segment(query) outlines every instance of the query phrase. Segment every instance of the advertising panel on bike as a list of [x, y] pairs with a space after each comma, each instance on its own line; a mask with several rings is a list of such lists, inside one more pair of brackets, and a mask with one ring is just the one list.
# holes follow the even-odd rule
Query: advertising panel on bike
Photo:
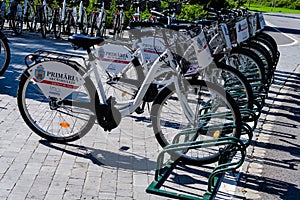
[[84, 80], [82, 76], [75, 70], [69, 66], [65, 64], [60, 62], [51, 61], [49, 62], [43, 62], [39, 64], [35, 65], [31, 68], [30, 68], [29, 72], [38, 86], [46, 97], [53, 97], [59, 99], [64, 99], [74, 91], [84, 84]]
[[124, 46], [120, 45], [110, 44], [105, 44], [100, 47], [96, 48], [96, 58], [99, 62], [99, 66], [103, 67], [106, 71], [111, 72], [117, 74], [121, 72], [133, 59], [134, 58], [132, 54], [129, 49]]
[[259, 23], [260, 29], [264, 29], [265, 25], [266, 27], [266, 22], [265, 21], [262, 13], [259, 13], [258, 16]]
[[249, 29], [251, 36], [255, 36], [257, 29], [257, 19], [255, 15], [251, 15], [248, 17]]
[[222, 23], [221, 26], [222, 32], [225, 39], [226, 47], [229, 49], [233, 48], [232, 47], [231, 41], [230, 38], [229, 31], [227, 25], [228, 24]]
[[244, 19], [236, 23], [236, 27], [237, 41], [239, 43], [246, 41], [249, 37], [249, 31], [248, 26], [247, 19]]
[[138, 40], [135, 40], [133, 43], [133, 48], [136, 49], [141, 48], [143, 56], [143, 59], [145, 59], [145, 61], [152, 62], [161, 54], [165, 51], [165, 44], [163, 39], [158, 37], [143, 37]]
[[210, 51], [208, 44], [203, 31], [199, 34], [199, 35], [194, 38], [193, 37], [194, 42], [193, 46], [194, 46], [195, 51], [198, 62], [198, 64], [200, 68], [204, 68], [208, 66], [209, 64], [213, 62], [213, 58]]

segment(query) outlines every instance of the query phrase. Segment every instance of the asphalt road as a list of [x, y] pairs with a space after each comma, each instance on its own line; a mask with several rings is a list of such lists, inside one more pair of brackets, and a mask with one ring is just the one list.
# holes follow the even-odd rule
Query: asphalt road
[[278, 43], [278, 45], [288, 45], [292, 44], [297, 41], [300, 42], [300, 15], [294, 14], [285, 14], [271, 13], [267, 13], [263, 15], [265, 19], [266, 20], [268, 25], [274, 27], [272, 28], [268, 27], [267, 29], [273, 37], [274, 36]]

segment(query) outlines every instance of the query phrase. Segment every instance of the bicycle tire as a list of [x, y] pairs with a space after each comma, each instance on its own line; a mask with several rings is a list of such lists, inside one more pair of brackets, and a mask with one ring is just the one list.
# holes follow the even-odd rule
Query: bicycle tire
[[272, 62], [273, 66], [274, 65], [276, 60], [275, 59], [277, 55], [276, 51], [272, 45], [267, 39], [260, 37], [255, 37], [250, 41], [252, 41], [259, 44], [264, 47], [270, 56], [270, 58]]
[[8, 40], [5, 35], [1, 32], [0, 33], [0, 76], [2, 76], [8, 67], [10, 62], [11, 56], [10, 48], [8, 42]]
[[216, 68], [220, 70], [221, 70], [221, 76], [219, 77], [213, 77], [216, 79], [221, 79], [222, 84], [218, 81], [215, 83], [219, 83], [232, 97], [241, 109], [242, 108], [246, 108], [252, 110], [253, 108], [254, 97], [252, 88], [249, 82], [242, 72], [241, 72], [235, 68], [225, 64], [221, 62], [216, 62]]
[[[95, 113], [95, 105], [99, 105], [99, 98], [93, 83], [88, 76], [84, 79], [85, 83], [77, 89], [74, 89], [70, 95], [61, 101], [62, 104], [55, 109], [50, 108], [50, 99], [44, 96], [39, 87], [34, 82], [29, 72], [31, 68], [27, 68], [21, 76], [17, 96], [17, 101], [20, 113], [27, 125], [37, 134], [43, 138], [53, 142], [64, 143], [74, 141], [82, 137], [92, 128], [95, 123], [96, 116]], [[65, 64], [82, 75], [84, 72], [77, 66]], [[41, 63], [37, 63], [39, 66]]]
[[230, 66], [233, 66], [242, 72], [250, 83], [257, 82], [261, 83], [260, 91], [262, 89], [267, 82], [266, 78], [264, 65], [260, 58], [254, 53], [250, 50], [242, 47], [236, 47], [238, 48], [233, 48], [231, 52], [230, 53], [229, 58], [237, 58], [239, 64], [237, 65], [234, 64]]
[[[170, 144], [174, 143], [174, 136], [179, 133], [191, 131], [193, 135], [190, 140], [190, 136], [184, 136], [184, 142], [190, 141], [194, 141], [230, 136], [240, 137], [241, 117], [238, 107], [232, 97], [218, 85], [202, 80], [190, 80], [189, 85], [185, 86], [186, 90], [183, 92], [191, 92], [190, 95], [196, 98], [188, 98], [189, 106], [191, 106], [195, 112], [195, 116], [201, 116], [195, 120], [197, 123], [191, 126], [185, 116], [182, 112], [180, 102], [177, 97], [173, 86], [163, 89], [159, 94], [153, 103], [151, 109], [151, 119], [155, 136], [158, 142], [161, 146], [163, 148]], [[200, 165], [216, 162], [220, 154], [219, 148], [208, 148], [204, 147], [198, 150], [183, 152], [171, 152], [172, 159], [179, 159], [187, 164]], [[200, 119], [205, 121], [206, 125], [201, 126]], [[220, 120], [224, 120], [222, 124], [218, 119], [218, 112]], [[235, 126], [227, 125], [231, 123], [235, 124]], [[206, 111], [206, 112], [200, 114], [200, 111]], [[178, 141], [175, 143], [180, 143], [183, 141]], [[221, 148], [226, 148], [229, 146], [224, 146]], [[215, 99], [212, 95], [216, 95]], [[204, 129], [208, 126], [207, 130]], [[211, 96], [213, 100], [210, 99]]]
[[265, 77], [269, 84], [269, 82], [270, 82], [273, 75], [272, 76], [274, 63], [271, 55], [268, 51], [265, 46], [258, 42], [254, 42], [253, 40], [244, 44], [243, 47], [244, 48], [251, 50], [260, 58], [264, 65], [265, 71], [265, 73], [266, 77]]
[[262, 31], [258, 32], [255, 37], [263, 38], [267, 40], [269, 43], [270, 41], [270, 43], [275, 51], [276, 51], [277, 54], [278, 51], [278, 47], [277, 43], [273, 37], [266, 33]]

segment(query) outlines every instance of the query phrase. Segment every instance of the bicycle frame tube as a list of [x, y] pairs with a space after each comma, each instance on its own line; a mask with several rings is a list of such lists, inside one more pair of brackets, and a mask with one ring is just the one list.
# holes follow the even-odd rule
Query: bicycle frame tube
[[64, 21], [66, 8], [66, 0], [64, 0], [63, 3], [63, 5], [61, 17], [61, 21]]
[[[122, 117], [129, 115], [135, 111], [140, 105], [143, 101], [143, 99], [150, 85], [155, 82], [155, 78], [167, 72], [173, 73], [172, 77], [163, 82], [165, 87], [173, 83], [175, 86], [176, 94], [177, 94], [185, 115], [186, 115], [190, 122], [193, 123], [195, 118], [195, 115], [188, 105], [188, 101], [186, 97], [184, 92], [182, 92], [183, 86], [183, 81], [187, 81], [180, 78], [179, 72], [178, 65], [173, 56], [170, 50], [167, 49], [154, 61], [143, 82], [137, 94], [133, 100], [123, 105], [119, 110]], [[106, 73], [105, 69], [96, 65], [97, 64], [93, 54], [91, 52], [89, 55], [91, 68], [84, 74], [83, 78], [87, 77], [94, 73], [96, 84], [96, 88], [100, 95], [100, 99], [101, 103], [106, 103], [108, 98], [106, 95], [104, 86], [100, 76], [99, 70], [102, 70], [102, 73]], [[170, 66], [168, 68], [164, 67], [166, 63]], [[133, 53], [136, 54], [137, 52]]]

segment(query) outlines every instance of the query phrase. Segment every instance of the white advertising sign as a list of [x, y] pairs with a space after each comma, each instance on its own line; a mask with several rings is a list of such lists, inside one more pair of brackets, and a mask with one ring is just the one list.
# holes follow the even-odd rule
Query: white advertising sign
[[236, 28], [237, 38], [237, 42], [240, 43], [246, 41], [249, 37], [249, 31], [248, 26], [247, 19], [244, 19], [236, 23]]
[[74, 91], [84, 84], [84, 80], [80, 74], [75, 70], [69, 66], [63, 63], [54, 61], [47, 62], [43, 62], [35, 65], [29, 69], [29, 72], [40, 89], [47, 98], [52, 97], [59, 99], [64, 99]]
[[132, 53], [126, 48], [124, 46], [112, 44], [105, 44], [96, 49], [96, 55], [95, 53], [96, 59], [97, 59], [100, 66], [104, 68], [107, 72], [111, 72], [116, 74], [122, 71], [122, 69], [130, 63], [133, 59]]

